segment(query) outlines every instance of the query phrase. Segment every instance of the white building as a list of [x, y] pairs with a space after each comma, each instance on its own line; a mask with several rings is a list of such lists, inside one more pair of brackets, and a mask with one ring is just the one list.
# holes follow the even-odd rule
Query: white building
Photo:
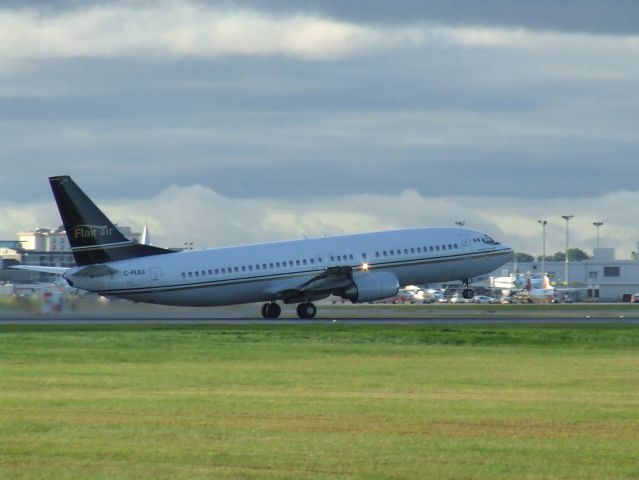
[[[18, 233], [19, 241], [23, 250], [45, 252], [65, 252], [70, 251], [70, 247], [64, 227], [60, 226], [55, 231], [48, 228], [38, 228], [32, 231], [22, 232]], [[131, 240], [138, 242], [141, 234], [132, 232], [131, 228], [127, 226], [120, 227], [116, 226], [123, 235]]]
[[[639, 261], [635, 258], [624, 260], [616, 260], [614, 248], [599, 248], [594, 250], [591, 258], [581, 261], [568, 263], [568, 276], [566, 280], [566, 262], [546, 261], [544, 266], [552, 284], [558, 288], [565, 288], [574, 289], [578, 300], [583, 301], [628, 301], [631, 294], [639, 292]], [[536, 275], [541, 275], [542, 264], [539, 260], [531, 262], [521, 262], [517, 264], [510, 262], [491, 274], [491, 276], [507, 276], [513, 273], [530, 273]]]
[[18, 233], [18, 238], [23, 250], [52, 252], [59, 251], [66, 251], [70, 250], [64, 227], [61, 226], [55, 231], [48, 228], [38, 228], [32, 231]]
[[[61, 225], [58, 229], [54, 230], [47, 228], [38, 228], [32, 231], [22, 232], [18, 234], [20, 247], [19, 250], [21, 256], [20, 261], [23, 265], [34, 265], [58, 267], [74, 267], [75, 263], [66, 234], [65, 228]], [[126, 237], [138, 243], [140, 237], [140, 233], [132, 232], [131, 228], [126, 226], [120, 227], [116, 226], [119, 231]], [[33, 272], [31, 277], [33, 281], [47, 282], [55, 280], [55, 275], [43, 273]]]

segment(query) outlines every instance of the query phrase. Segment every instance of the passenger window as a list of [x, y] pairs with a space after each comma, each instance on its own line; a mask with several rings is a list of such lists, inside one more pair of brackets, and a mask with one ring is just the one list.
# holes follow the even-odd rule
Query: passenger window
[[315, 262], [313, 258], [311, 258], [310, 261], [310, 262], [313, 266]]
[[224, 274], [226, 273], [225, 268], [221, 268], [221, 273]]
[[411, 248], [411, 254], [414, 254], [415, 252], [415, 248]]
[[363, 259], [367, 259], [367, 255], [366, 253], [362, 253], [362, 257]]
[[[274, 268], [274, 264], [272, 262], [269, 264], [271, 269]], [[279, 264], [278, 265], [279, 267]]]
[[278, 262], [276, 262], [276, 267], [279, 268], [280, 267], [280, 263]]
[[421, 253], [421, 247], [417, 247], [417, 252], [420, 253]]
[[[267, 268], [267, 264], [263, 264], [262, 267], [265, 271]], [[272, 269], [272, 264], [270, 265], [271, 267]]]
[[193, 276], [192, 272], [188, 272], [188, 277], [190, 278], [194, 277]]
[[341, 255], [338, 255], [337, 257], [337, 261], [341, 261]]
[[394, 254], [394, 250], [390, 250], [390, 252], [389, 252], [392, 257]]
[[246, 267], [244, 266], [241, 267], [242, 271], [242, 272], [246, 272]]
[[349, 254], [349, 259], [352, 260], [354, 259], [354, 256], [351, 254]]
[[258, 264], [256, 264], [255, 267], [256, 270], [260, 270], [260, 265]]
[[[294, 263], [291, 259], [289, 262], [289, 266], [291, 266], [291, 268], [294, 264]], [[299, 260], [298, 263], [299, 265]]]
[[195, 271], [195, 276], [198, 277], [199, 277], [199, 272], [197, 271]]
[[434, 249], [433, 246], [430, 246], [430, 250], [432, 253]]
[[404, 254], [408, 255], [406, 254], [408, 254], [408, 249], [404, 249]]
[[320, 257], [318, 257], [318, 263], [321, 263], [322, 262], [322, 258]]
[[186, 274], [183, 272], [182, 271], [181, 276], [182, 278], [186, 278]]
[[234, 271], [236, 272], [240, 272], [239, 271], [238, 267], [234, 267]]
[[215, 274], [218, 275], [219, 273], [219, 269], [215, 269]]
[[383, 256], [386, 257], [387, 256], [387, 252], [385, 251], [383, 251]]
[[380, 254], [377, 250], [375, 253], [376, 257], [380, 257]]
[[451, 250], [452, 250], [452, 245], [450, 244], [448, 244], [448, 249]]
[[213, 275], [213, 273], [211, 269], [208, 270], [208, 275], [211, 276]]
[[305, 259], [302, 260], [303, 265], [307, 265], [307, 260]]
[[440, 250], [440, 246], [436, 246], [436, 250], [439, 251]]

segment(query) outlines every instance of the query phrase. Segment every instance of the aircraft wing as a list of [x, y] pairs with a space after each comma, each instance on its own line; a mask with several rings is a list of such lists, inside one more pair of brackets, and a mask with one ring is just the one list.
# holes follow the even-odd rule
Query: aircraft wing
[[291, 285], [281, 286], [272, 292], [280, 299], [287, 303], [294, 303], [301, 300], [308, 299], [322, 298], [327, 296], [333, 291], [337, 289], [349, 287], [352, 283], [352, 267], [329, 267], [321, 273], [310, 279], [298, 285]]
[[41, 266], [31, 265], [15, 265], [10, 268], [15, 269], [48, 273], [62, 275], [70, 268], [64, 267]]

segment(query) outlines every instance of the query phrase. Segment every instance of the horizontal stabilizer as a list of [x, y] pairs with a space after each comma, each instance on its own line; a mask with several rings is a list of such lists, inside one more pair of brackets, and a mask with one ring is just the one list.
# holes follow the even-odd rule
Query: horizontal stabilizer
[[70, 268], [64, 267], [41, 266], [21, 265], [15, 265], [10, 268], [31, 271], [61, 275], [63, 275]]

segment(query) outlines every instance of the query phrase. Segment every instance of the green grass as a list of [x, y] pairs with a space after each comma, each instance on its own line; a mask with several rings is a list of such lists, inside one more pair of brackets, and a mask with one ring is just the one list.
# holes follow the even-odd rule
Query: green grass
[[340, 478], [413, 478], [638, 479], [639, 470], [639, 327], [630, 325], [348, 326], [340, 325], [276, 326], [0, 326], [0, 478]]
[[416, 316], [426, 318], [454, 317], [475, 318], [515, 317], [520, 318], [586, 318], [590, 317], [617, 318], [621, 317], [634, 318], [639, 318], [639, 304], [627, 303], [608, 303], [604, 304], [590, 303], [556, 304], [481, 304], [463, 303], [461, 304], [379, 304], [373, 305], [359, 304], [355, 305], [347, 304], [336, 306], [321, 306], [319, 312], [320, 316], [332, 315], [338, 317], [364, 317], [392, 315], [393, 318], [412, 317]]

